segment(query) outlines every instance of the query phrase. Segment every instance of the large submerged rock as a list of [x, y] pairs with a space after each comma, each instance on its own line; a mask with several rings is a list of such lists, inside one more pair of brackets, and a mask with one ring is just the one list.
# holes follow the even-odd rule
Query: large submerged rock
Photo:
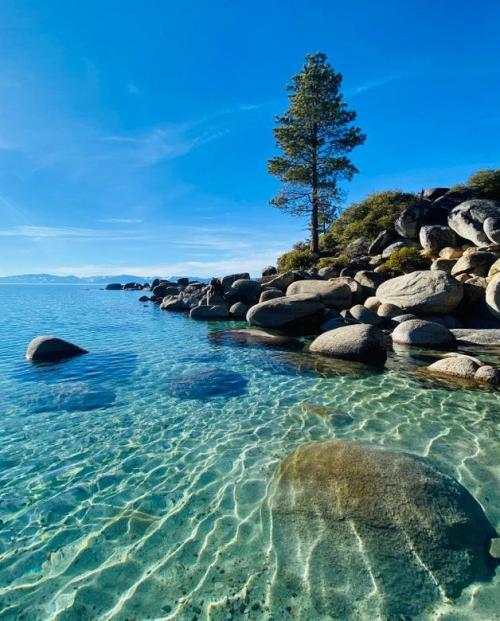
[[376, 296], [382, 303], [391, 303], [405, 311], [423, 313], [447, 314], [453, 311], [461, 301], [463, 296], [463, 287], [459, 282], [443, 271], [433, 270], [417, 271], [391, 279], [381, 284], [377, 289]]
[[440, 472], [426, 459], [376, 446], [337, 441], [330, 441], [301, 446], [283, 462], [278, 469], [271, 502], [273, 546], [277, 557], [277, 575], [274, 583], [290, 585], [292, 592], [307, 590], [310, 609], [304, 612], [304, 618], [330, 618], [333, 613], [339, 618], [358, 619], [362, 607], [366, 618], [403, 619], [416, 617], [429, 606], [447, 597], [455, 598], [472, 582], [492, 577], [495, 561], [488, 553], [491, 539], [495, 537], [495, 532], [478, 502], [454, 479]]
[[88, 353], [86, 350], [70, 342], [55, 336], [39, 336], [32, 340], [29, 344], [27, 349], [26, 358], [32, 361], [49, 362], [53, 362], [69, 358]]

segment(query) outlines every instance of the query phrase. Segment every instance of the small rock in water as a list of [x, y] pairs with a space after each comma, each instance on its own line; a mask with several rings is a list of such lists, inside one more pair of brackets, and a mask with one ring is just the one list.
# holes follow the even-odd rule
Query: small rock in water
[[84, 349], [72, 343], [58, 337], [52, 336], [38, 336], [29, 343], [26, 355], [27, 359], [32, 361], [53, 362], [80, 355], [88, 352]]
[[221, 369], [211, 369], [209, 370], [202, 370], [186, 371], [170, 381], [170, 393], [174, 396], [183, 399], [194, 399], [203, 400], [209, 398], [221, 396], [230, 397], [244, 394], [248, 380], [242, 375], [233, 371]]

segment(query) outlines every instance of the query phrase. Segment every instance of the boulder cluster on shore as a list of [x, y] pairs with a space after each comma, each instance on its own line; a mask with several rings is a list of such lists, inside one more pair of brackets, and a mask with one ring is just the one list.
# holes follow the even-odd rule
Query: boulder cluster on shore
[[[186, 312], [194, 320], [245, 320], [253, 330], [248, 340], [258, 340], [258, 328], [263, 340], [270, 344], [275, 336], [283, 346], [283, 336], [307, 335], [315, 337], [308, 350], [316, 354], [376, 365], [384, 364], [389, 346], [412, 346], [454, 349], [457, 343], [485, 346], [500, 346], [500, 202], [471, 197], [470, 192], [434, 188], [425, 191], [419, 204], [407, 208], [394, 223], [393, 229], [383, 231], [373, 240], [360, 239], [346, 264], [279, 273], [275, 267], [266, 267], [259, 279], [252, 279], [247, 272], [212, 279], [210, 284], [180, 279], [175, 282], [156, 280], [151, 284], [151, 296], [141, 296], [140, 301], [152, 300], [166, 311]], [[496, 385], [500, 384], [500, 370], [456, 353], [427, 368], [430, 373]], [[418, 269], [395, 276], [382, 267], [392, 254], [406, 247], [416, 248], [429, 262], [429, 269]], [[130, 282], [123, 288], [138, 289], [144, 286]], [[119, 284], [110, 284], [107, 289], [122, 288]], [[296, 340], [288, 339], [289, 346], [296, 346]], [[239, 329], [239, 340], [245, 337]]]

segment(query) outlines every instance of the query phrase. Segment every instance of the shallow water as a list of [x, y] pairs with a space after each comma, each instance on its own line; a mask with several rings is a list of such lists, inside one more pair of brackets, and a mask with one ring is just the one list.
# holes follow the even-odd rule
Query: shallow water
[[[137, 302], [138, 292], [111, 292], [75, 286], [0, 286], [0, 398], [2, 414], [0, 425], [0, 620], [169, 619], [380, 619], [376, 592], [366, 596], [363, 585], [345, 581], [341, 566], [331, 573], [350, 607], [311, 613], [311, 598], [317, 588], [313, 565], [306, 568], [302, 585], [288, 584], [277, 570], [279, 550], [274, 543], [269, 506], [273, 475], [279, 462], [301, 443], [334, 437], [372, 442], [427, 456], [441, 469], [459, 480], [481, 503], [493, 525], [500, 530], [499, 393], [450, 387], [415, 375], [412, 361], [403, 352], [392, 358], [387, 371], [377, 374], [339, 364], [317, 369], [298, 354], [231, 345], [208, 338], [211, 331], [238, 324], [202, 323]], [[500, 619], [500, 570], [492, 582], [472, 584], [456, 601], [442, 601], [422, 612], [421, 619], [455, 621]], [[55, 333], [86, 348], [92, 353], [58, 365], [31, 365], [23, 359], [27, 344], [35, 335]], [[308, 565], [308, 549], [299, 555]], [[222, 392], [229, 376], [230, 394]]]

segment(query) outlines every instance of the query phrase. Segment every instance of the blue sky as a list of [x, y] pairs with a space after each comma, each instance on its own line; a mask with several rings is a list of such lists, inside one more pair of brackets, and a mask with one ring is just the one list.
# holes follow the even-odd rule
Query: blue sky
[[411, 190], [463, 181], [475, 169], [500, 166], [500, 4], [497, 0], [319, 1], [244, 1], [61, 0], [2, 0], [0, 7], [0, 271], [2, 275], [38, 272], [84, 275], [130, 273], [211, 275], [246, 269], [255, 273], [304, 236], [306, 222], [273, 209], [267, 204], [278, 185], [266, 172], [266, 162], [275, 152], [272, 130], [275, 115], [286, 108], [285, 84], [301, 67], [305, 53], [324, 50], [335, 69], [344, 75], [344, 93], [368, 139], [353, 155], [360, 172], [348, 188], [347, 203], [379, 189], [401, 188]]

